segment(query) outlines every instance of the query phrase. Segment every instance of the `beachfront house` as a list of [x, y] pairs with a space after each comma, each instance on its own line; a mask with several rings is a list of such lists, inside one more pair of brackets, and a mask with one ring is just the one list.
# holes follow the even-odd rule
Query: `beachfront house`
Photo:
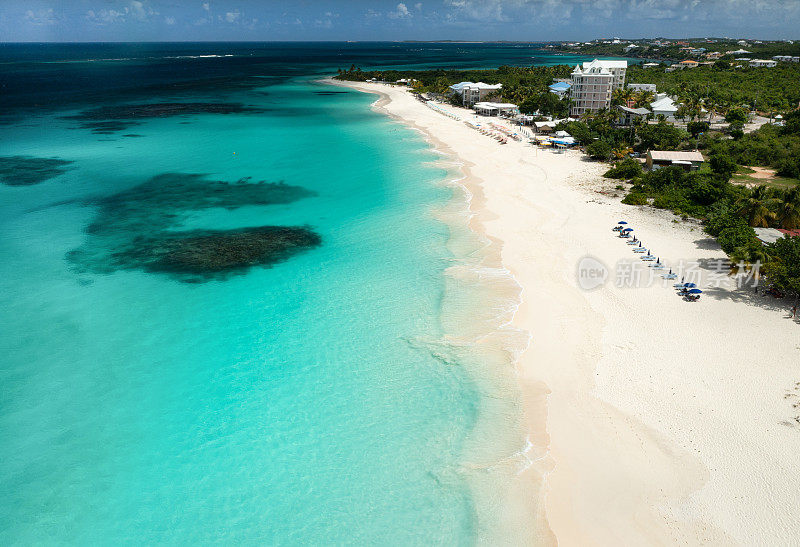
[[539, 121], [534, 121], [533, 124], [537, 133], [544, 134], [549, 134], [554, 132], [556, 126], [560, 123], [569, 120], [567, 119], [557, 119], [553, 120]]
[[625, 126], [630, 126], [639, 120], [644, 121], [651, 114], [650, 110], [643, 108], [634, 108], [620, 105], [615, 108], [618, 110], [617, 124]]
[[483, 101], [492, 94], [498, 94], [502, 88], [502, 84], [488, 84], [481, 82], [460, 82], [449, 87], [451, 94], [459, 96], [463, 105], [470, 107], [476, 103]]
[[473, 109], [479, 114], [485, 116], [506, 116], [511, 117], [519, 114], [519, 110], [517, 104], [507, 103], [483, 102], [478, 102], [473, 105]]
[[650, 108], [655, 118], [659, 118], [659, 116], [663, 116], [667, 121], [674, 121], [676, 112], [678, 111], [678, 107], [672, 99], [665, 94], [658, 94], [655, 101], [650, 104]]
[[695, 68], [700, 64], [696, 61], [692, 60], [684, 60], [677, 64], [685, 68]]
[[548, 90], [553, 93], [559, 97], [559, 99], [562, 99], [568, 95], [571, 87], [571, 84], [567, 82], [557, 82], [550, 85]]
[[646, 156], [645, 167], [649, 170], [653, 170], [671, 166], [677, 166], [681, 167], [687, 171], [694, 171], [700, 168], [705, 160], [700, 151], [648, 151]]
[[769, 67], [773, 67], [777, 66], [777, 61], [773, 60], [757, 59], [753, 59], [749, 61], [749, 66], [758, 68]]

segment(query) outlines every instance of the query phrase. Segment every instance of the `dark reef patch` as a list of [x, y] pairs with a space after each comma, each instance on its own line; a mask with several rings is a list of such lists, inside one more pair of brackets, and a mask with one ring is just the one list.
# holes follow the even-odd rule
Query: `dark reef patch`
[[51, 158], [40, 158], [28, 156], [6, 156], [0, 158], [0, 183], [12, 186], [25, 186], [38, 184], [44, 181], [62, 174], [66, 172], [73, 161]]
[[241, 103], [203, 102], [166, 102], [162, 103], [128, 104], [100, 107], [83, 111], [79, 114], [65, 117], [65, 119], [81, 121], [81, 128], [89, 129], [96, 133], [110, 133], [120, 131], [139, 124], [136, 120], [200, 114], [222, 114], [259, 113], [264, 111], [255, 107], [247, 106]]
[[136, 138], [144, 137], [144, 135], [138, 134], [125, 134], [121, 136], [123, 137]]
[[80, 128], [85, 129], [89, 129], [96, 134], [112, 134], [127, 129], [132, 126], [139, 125], [141, 124], [139, 122], [129, 121], [103, 121], [99, 122], [85, 122], [80, 125]]
[[319, 95], [331, 95], [346, 94], [349, 92], [345, 91], [315, 91], [314, 94]]
[[199, 231], [162, 233], [155, 237], [141, 237], [134, 240], [129, 247], [113, 254], [113, 260], [119, 269], [141, 269], [151, 272], [170, 274], [186, 282], [200, 282], [212, 279], [224, 279], [231, 275], [246, 273], [253, 266], [268, 266], [285, 260], [303, 250], [320, 245], [320, 236], [306, 227], [276, 226], [264, 226], [252, 228], [224, 231]]
[[154, 177], [139, 185], [109, 196], [88, 200], [82, 203], [98, 207], [98, 214], [86, 230], [89, 237], [82, 247], [68, 253], [67, 257], [79, 272], [108, 273], [123, 269], [139, 269], [150, 272], [169, 274], [183, 281], [195, 282], [223, 278], [229, 274], [243, 273], [253, 266], [267, 266], [283, 260], [301, 250], [319, 245], [319, 236], [306, 227], [267, 226], [225, 231], [200, 230], [178, 231], [187, 213], [214, 208], [233, 210], [245, 206], [264, 206], [290, 203], [316, 194], [304, 188], [283, 183], [252, 182], [248, 176], [233, 183], [209, 180], [201, 174], [166, 173]]

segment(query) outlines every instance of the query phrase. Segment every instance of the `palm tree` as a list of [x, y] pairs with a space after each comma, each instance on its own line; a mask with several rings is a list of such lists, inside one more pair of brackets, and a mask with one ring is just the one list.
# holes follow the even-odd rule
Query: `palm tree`
[[777, 206], [777, 219], [783, 229], [796, 229], [800, 228], [800, 187], [795, 187], [785, 192]]
[[768, 187], [764, 186], [759, 186], [752, 191], [749, 196], [740, 200], [737, 213], [748, 221], [749, 225], [755, 227], [767, 227], [776, 220], [777, 215], [771, 208], [776, 204]]
[[628, 88], [621, 88], [613, 91], [612, 96], [612, 105], [622, 105], [627, 106], [629, 102], [633, 97], [634, 93], [632, 89]]
[[636, 107], [639, 108], [643, 107], [647, 108], [654, 101], [655, 97], [654, 92], [644, 90], [640, 90], [634, 97]]

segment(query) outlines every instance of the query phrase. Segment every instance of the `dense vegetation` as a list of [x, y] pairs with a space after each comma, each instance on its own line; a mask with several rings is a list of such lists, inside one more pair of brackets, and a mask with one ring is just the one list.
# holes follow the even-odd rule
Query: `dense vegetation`
[[785, 111], [796, 107], [800, 101], [800, 63], [780, 63], [774, 68], [736, 68], [724, 61], [718, 61], [712, 66], [703, 66], [666, 73], [663, 67], [655, 67], [643, 68], [637, 65], [629, 66], [626, 79], [631, 82], [656, 84], [658, 91], [682, 98], [695, 97], [702, 98], [705, 110], [709, 112], [724, 111], [736, 106], [741, 106], [767, 113]]

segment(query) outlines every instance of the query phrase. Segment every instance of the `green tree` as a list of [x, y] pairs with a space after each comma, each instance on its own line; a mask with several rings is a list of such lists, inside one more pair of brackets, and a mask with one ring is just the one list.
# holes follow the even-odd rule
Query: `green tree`
[[729, 155], [722, 153], [711, 155], [710, 162], [710, 166], [712, 171], [726, 181], [729, 180], [737, 168], [737, 164]]
[[675, 150], [688, 135], [682, 130], [666, 122], [662, 121], [656, 124], [650, 124], [644, 125], [639, 129], [638, 134], [640, 141], [640, 148], [643, 150]]
[[777, 216], [771, 207], [775, 202], [769, 190], [766, 186], [759, 186], [752, 191], [750, 195], [740, 200], [738, 214], [746, 220], [750, 226], [759, 227], [768, 227], [775, 221]]
[[733, 108], [728, 110], [725, 116], [725, 121], [733, 125], [743, 125], [748, 121], [749, 117], [749, 112], [742, 108]]

